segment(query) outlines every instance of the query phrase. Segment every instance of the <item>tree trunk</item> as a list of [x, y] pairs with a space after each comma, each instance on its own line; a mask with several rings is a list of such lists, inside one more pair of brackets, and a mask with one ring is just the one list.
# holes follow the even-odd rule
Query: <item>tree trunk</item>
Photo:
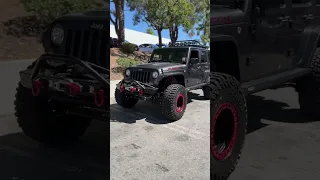
[[115, 27], [115, 31], [118, 37], [119, 40], [119, 33], [120, 35], [119, 30], [119, 19], [120, 15], [119, 6], [119, 2], [116, 0], [115, 2], [114, 0], [115, 10], [115, 14], [114, 12], [115, 19], [113, 23]]
[[124, 23], [124, 0], [118, 0], [120, 1], [119, 4], [119, 27], [118, 42], [120, 46], [121, 46], [121, 45], [124, 41], [125, 40]]
[[171, 43], [175, 43], [177, 41], [178, 37], [178, 27], [175, 25], [173, 25], [169, 27], [169, 31], [171, 42]]
[[162, 34], [162, 29], [157, 29], [159, 42], [159, 47], [162, 48], [162, 35], [161, 32]]

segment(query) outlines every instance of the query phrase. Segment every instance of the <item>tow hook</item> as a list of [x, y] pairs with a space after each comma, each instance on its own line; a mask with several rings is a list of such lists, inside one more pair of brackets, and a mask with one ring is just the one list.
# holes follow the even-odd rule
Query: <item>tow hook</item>
[[74, 83], [70, 83], [66, 85], [69, 87], [69, 95], [71, 96], [75, 96], [77, 94], [81, 92], [81, 88], [78, 84]]
[[105, 103], [105, 99], [104, 90], [101, 89], [99, 90], [94, 91], [94, 101], [96, 106], [99, 107], [103, 107]]
[[34, 81], [33, 80], [32, 87], [32, 92], [33, 96], [39, 96], [42, 88], [44, 88], [43, 82], [39, 79], [38, 79]]

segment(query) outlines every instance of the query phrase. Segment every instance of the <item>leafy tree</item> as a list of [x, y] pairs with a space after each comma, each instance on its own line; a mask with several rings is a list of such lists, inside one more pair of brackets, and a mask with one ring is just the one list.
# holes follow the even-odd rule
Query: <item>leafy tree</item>
[[129, 7], [131, 11], [135, 11], [133, 18], [134, 25], [136, 25], [142, 21], [147, 23], [152, 28], [157, 31], [159, 42], [160, 48], [162, 45], [162, 30], [167, 29], [169, 9], [167, 5], [168, 1], [169, 0], [127, 0], [128, 4]]
[[71, 13], [81, 12], [92, 9], [97, 6], [96, 5], [94, 1], [95, 0], [21, 0], [21, 1], [25, 7], [26, 10], [35, 14], [39, 20], [41, 20], [42, 24], [46, 25], [50, 23], [56, 18], [63, 15]]
[[151, 35], [155, 35], [155, 34], [152, 28], [148, 28], [146, 31], [146, 33]]
[[[206, 44], [210, 42], [210, 1], [208, 0], [190, 0], [190, 2], [194, 4], [195, 10], [195, 15], [192, 19], [191, 21], [195, 24], [197, 24], [197, 26], [195, 28], [196, 34], [199, 35], [203, 44]], [[195, 34], [194, 29], [189, 32], [189, 35], [191, 35], [191, 36]]]
[[168, 10], [168, 19], [167, 26], [169, 30], [171, 42], [176, 42], [178, 38], [179, 27], [183, 27], [185, 32], [189, 31], [193, 28], [194, 22], [189, 20], [195, 15], [195, 9], [193, 4], [188, 1], [190, 0], [180, 0], [178, 1], [169, 1], [167, 2]]
[[[118, 37], [118, 43], [121, 44], [123, 43], [125, 39], [124, 26], [124, 9], [125, 1], [123, 0], [114, 0], [109, 2], [114, 3], [115, 7], [115, 9], [114, 10], [110, 10], [110, 20], [113, 24], [115, 28], [115, 31]], [[114, 19], [112, 17], [113, 15]]]

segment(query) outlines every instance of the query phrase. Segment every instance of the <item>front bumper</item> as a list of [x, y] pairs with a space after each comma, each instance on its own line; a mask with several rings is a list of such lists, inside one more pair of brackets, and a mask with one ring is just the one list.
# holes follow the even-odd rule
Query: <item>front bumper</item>
[[118, 89], [122, 92], [124, 92], [131, 95], [131, 96], [139, 99], [148, 100], [148, 99], [153, 97], [154, 96], [158, 93], [158, 88], [148, 84], [143, 83], [139, 81], [133, 80], [123, 80], [119, 82], [116, 87]]
[[[110, 93], [109, 78], [109, 72], [104, 68], [73, 57], [63, 55], [51, 54], [44, 54], [39, 57], [33, 69], [29, 69], [19, 72], [21, 81], [20, 81], [23, 86], [31, 89], [34, 96], [48, 96], [55, 100], [60, 101], [64, 103], [72, 104], [72, 107], [78, 106], [82, 108], [93, 108], [104, 109], [108, 108], [109, 104], [108, 102]], [[79, 78], [72, 78], [61, 76], [51, 73], [45, 73], [43, 70], [50, 69], [48, 64], [45, 61], [49, 59], [58, 60], [63, 61], [70, 65], [73, 65], [77, 64], [85, 69], [85, 74], [89, 74], [93, 76], [95, 80], [90, 80]]]

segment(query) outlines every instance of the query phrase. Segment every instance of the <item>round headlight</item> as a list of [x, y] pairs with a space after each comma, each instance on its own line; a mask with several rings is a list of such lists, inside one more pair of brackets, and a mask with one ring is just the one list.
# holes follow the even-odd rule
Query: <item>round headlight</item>
[[159, 74], [157, 73], [159, 72], [154, 71], [152, 74], [153, 79], [154, 78], [157, 78]]
[[57, 25], [53, 27], [51, 31], [51, 40], [54, 44], [58, 46], [61, 45], [64, 39], [64, 29], [61, 27], [63, 26]]
[[125, 73], [127, 75], [125, 76], [130, 76], [130, 70], [128, 68]]

